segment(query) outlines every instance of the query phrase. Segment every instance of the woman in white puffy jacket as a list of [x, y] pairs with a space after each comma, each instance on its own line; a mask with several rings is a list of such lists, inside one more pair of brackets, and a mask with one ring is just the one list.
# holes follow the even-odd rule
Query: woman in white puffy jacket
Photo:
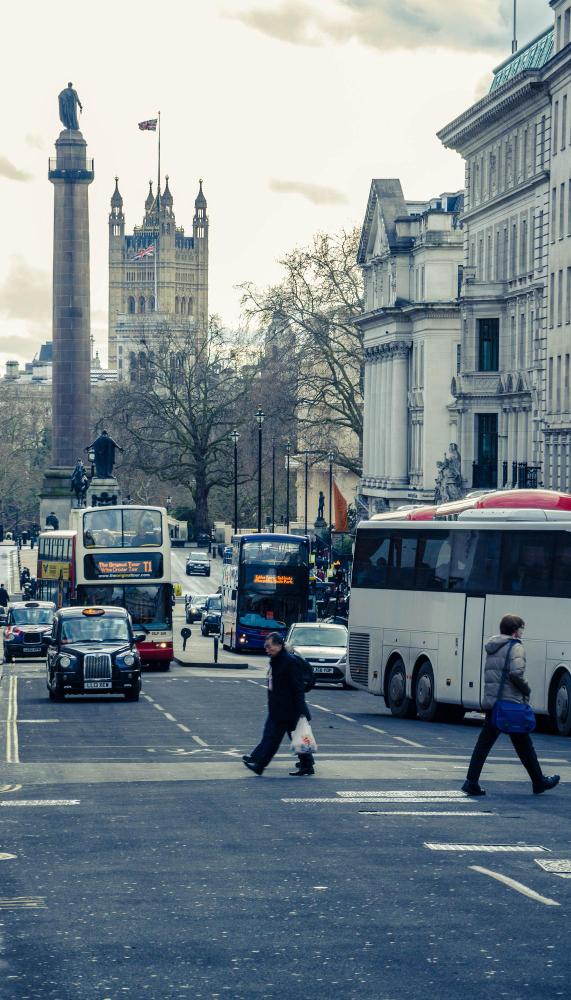
[[[483, 707], [486, 713], [484, 724], [473, 752], [463, 790], [470, 796], [484, 795], [485, 791], [479, 786], [479, 778], [485, 762], [500, 733], [491, 723], [492, 709], [498, 697], [502, 678], [507, 662], [507, 668], [501, 700], [524, 705], [529, 699], [531, 689], [525, 678], [526, 653], [520, 637], [525, 624], [518, 615], [504, 615], [500, 623], [500, 634], [490, 638], [485, 647], [487, 656], [485, 666]], [[559, 781], [559, 774], [548, 777], [543, 775], [530, 735], [526, 733], [509, 733], [514, 748], [531, 779], [534, 794], [539, 794], [554, 787]]]

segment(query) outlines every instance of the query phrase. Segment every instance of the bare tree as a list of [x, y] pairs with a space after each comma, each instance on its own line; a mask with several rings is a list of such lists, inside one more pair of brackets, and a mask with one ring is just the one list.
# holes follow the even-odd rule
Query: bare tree
[[195, 503], [195, 530], [206, 530], [209, 526], [209, 498], [213, 490], [227, 491], [233, 481], [233, 466], [230, 436], [233, 426], [240, 426], [245, 418], [243, 402], [249, 396], [256, 369], [255, 360], [258, 352], [252, 339], [242, 333], [229, 335], [221, 326], [218, 317], [212, 317], [206, 338], [199, 341], [191, 334], [170, 330], [167, 326], [138, 346], [136, 368], [130, 371], [131, 381], [118, 383], [111, 394], [110, 403], [113, 426], [127, 444], [139, 469], [162, 482], [188, 489]]
[[2, 462], [0, 466], [0, 518], [5, 528], [19, 529], [39, 522], [39, 495], [44, 469], [49, 463], [51, 444], [51, 395], [29, 384], [22, 384], [0, 381], [0, 441], [2, 445]]
[[363, 311], [363, 291], [361, 271], [356, 262], [360, 230], [356, 227], [336, 234], [317, 234], [309, 247], [295, 249], [279, 262], [284, 270], [284, 277], [279, 285], [260, 290], [251, 283], [242, 284], [242, 305], [247, 323], [265, 331], [266, 354], [277, 355], [295, 383], [297, 414], [304, 445], [320, 458], [332, 449], [336, 455], [336, 463], [357, 474], [361, 472], [363, 408], [362, 376], [363, 354], [363, 334], [354, 321]]

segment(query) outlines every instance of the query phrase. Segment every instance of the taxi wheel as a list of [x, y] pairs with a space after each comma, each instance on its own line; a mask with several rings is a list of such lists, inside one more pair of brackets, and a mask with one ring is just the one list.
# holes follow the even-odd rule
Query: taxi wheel
[[5, 649], [4, 652], [4, 661], [5, 663], [9, 663], [13, 662], [13, 658]]
[[134, 689], [132, 689], [125, 692], [125, 700], [132, 702], [138, 702], [140, 699], [140, 684]]
[[65, 694], [61, 685], [56, 676], [53, 674], [50, 683], [50, 696], [57, 702], [64, 702]]

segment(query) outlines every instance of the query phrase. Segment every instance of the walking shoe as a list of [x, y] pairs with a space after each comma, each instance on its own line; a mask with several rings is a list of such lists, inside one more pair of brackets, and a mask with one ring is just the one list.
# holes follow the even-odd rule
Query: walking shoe
[[481, 796], [486, 794], [485, 790], [481, 788], [477, 782], [466, 780], [462, 787], [462, 791], [471, 796]]
[[555, 787], [560, 781], [560, 777], [557, 773], [552, 776], [548, 776], [544, 777], [541, 785], [533, 785], [533, 794], [540, 794]]
[[253, 756], [249, 755], [244, 755], [243, 754], [242, 759], [245, 763], [255, 763], [255, 759]]
[[255, 763], [251, 763], [245, 760], [243, 762], [248, 769], [252, 771], [258, 775], [261, 775], [264, 769], [263, 767], [260, 767], [260, 765]]
[[303, 768], [298, 766], [295, 771], [289, 772], [290, 776], [301, 776], [312, 775], [315, 773], [314, 768]]

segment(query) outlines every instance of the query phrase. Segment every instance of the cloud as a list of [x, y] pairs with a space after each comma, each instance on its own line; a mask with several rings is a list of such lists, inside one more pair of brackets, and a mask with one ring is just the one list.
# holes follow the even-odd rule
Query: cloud
[[12, 180], [23, 182], [29, 182], [33, 180], [33, 175], [18, 168], [9, 161], [7, 157], [0, 155], [0, 175]]
[[348, 202], [348, 198], [343, 192], [331, 187], [300, 181], [294, 181], [275, 179], [270, 179], [268, 183], [269, 189], [275, 193], [288, 194], [298, 194], [305, 198], [314, 204], [339, 204]]
[[34, 327], [40, 327], [49, 335], [51, 331], [52, 293], [50, 273], [43, 269], [32, 267], [23, 257], [15, 255], [11, 259], [10, 270], [0, 289], [0, 312], [9, 320], [22, 320]]
[[[285, 0], [271, 11], [258, 5], [226, 15], [237, 19], [248, 26], [274, 38], [297, 45], [324, 45], [332, 41], [341, 43], [353, 40], [381, 51], [401, 49], [444, 48], [505, 53], [510, 39], [512, 0], [472, 0], [468, 3], [455, 0], [343, 0], [330, 0], [326, 11], [322, 3], [317, 7], [316, 0]], [[549, 23], [549, 13], [544, 11], [544, 17], [538, 27], [537, 16], [520, 19], [520, 37], [528, 37]], [[530, 29], [530, 33], [524, 36], [521, 31]]]
[[45, 144], [42, 136], [38, 133], [27, 133], [25, 137], [25, 141], [28, 146], [32, 148], [37, 149], [41, 151], [45, 151]]

